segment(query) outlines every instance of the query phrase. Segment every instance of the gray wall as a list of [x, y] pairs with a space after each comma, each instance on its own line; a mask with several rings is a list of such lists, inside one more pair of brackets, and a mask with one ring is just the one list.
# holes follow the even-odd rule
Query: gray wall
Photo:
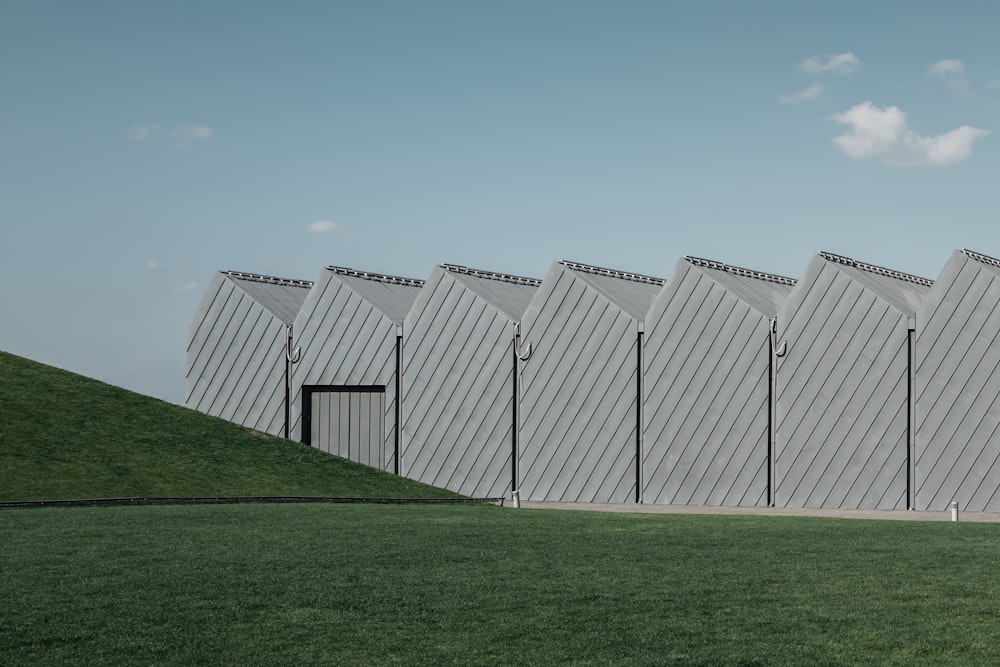
[[589, 276], [557, 262], [553, 265], [522, 318], [522, 348], [531, 343], [532, 355], [523, 365], [519, 448], [520, 492], [523, 499], [589, 502], [635, 502], [636, 496], [638, 377], [638, 328], [663, 282], [643, 283], [606, 275]]
[[657, 297], [646, 319], [644, 366], [645, 380], [644, 503], [757, 506], [767, 505], [769, 376], [769, 321], [791, 289], [788, 279], [727, 267], [728, 271], [742, 271], [742, 275], [698, 265], [684, 257]]
[[1000, 266], [995, 259], [955, 250], [918, 312], [916, 395], [916, 510], [945, 510], [952, 500], [958, 500], [962, 509], [973, 511], [1000, 511], [1000, 427], [1000, 339]]
[[883, 509], [906, 508], [909, 402], [909, 313], [901, 309], [927, 289], [816, 255], [778, 315], [779, 338], [787, 340], [787, 353], [778, 362], [777, 382], [776, 502], [777, 506]]
[[285, 317], [296, 310], [308, 291], [308, 283], [297, 281], [273, 283], [244, 280], [220, 271], [214, 276], [189, 326], [187, 352], [187, 385], [186, 406], [273, 435], [284, 436], [285, 378]]
[[383, 457], [381, 461], [371, 461], [369, 455], [350, 458], [392, 472], [395, 468], [395, 449], [396, 353], [397, 323], [372, 302], [380, 300], [379, 291], [391, 290], [396, 301], [400, 291], [415, 298], [420, 288], [380, 283], [375, 279], [355, 278], [341, 275], [330, 269], [324, 269], [303, 305], [294, 325], [295, 345], [301, 347], [301, 359], [293, 368], [292, 435], [294, 439], [304, 440], [302, 431], [303, 385], [339, 386], [380, 385], [385, 387], [383, 406]]
[[481, 271], [478, 276], [438, 267], [434, 269], [404, 322], [403, 419], [403, 443], [401, 475], [478, 498], [506, 496], [511, 493], [513, 431], [513, 327], [516, 317], [510, 312], [520, 309], [534, 291], [535, 286], [491, 278]]

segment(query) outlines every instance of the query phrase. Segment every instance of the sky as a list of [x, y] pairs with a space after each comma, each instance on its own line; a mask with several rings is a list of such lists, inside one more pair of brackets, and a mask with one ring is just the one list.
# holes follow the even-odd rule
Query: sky
[[1000, 49], [995, 48], [1000, 2], [856, 2], [424, 1], [290, 2], [41, 1], [0, 3], [0, 349], [180, 404], [184, 402], [187, 329], [214, 271], [229, 270], [314, 280], [327, 264], [424, 279], [440, 262], [542, 278], [553, 261], [565, 259], [666, 278], [685, 254], [797, 278], [816, 251], [827, 251], [933, 279], [956, 247], [1000, 257]]

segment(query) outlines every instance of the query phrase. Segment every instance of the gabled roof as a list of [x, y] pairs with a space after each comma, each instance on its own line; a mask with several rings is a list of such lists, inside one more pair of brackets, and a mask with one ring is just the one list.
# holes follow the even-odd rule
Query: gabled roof
[[361, 297], [398, 325], [402, 323], [424, 284], [423, 280], [380, 274], [370, 273], [344, 267], [328, 266], [327, 268]]
[[574, 274], [577, 278], [591, 286], [606, 298], [636, 320], [641, 321], [645, 319], [655, 297], [667, 281], [663, 279], [563, 260], [559, 263]]
[[820, 257], [828, 261], [840, 265], [843, 271], [873, 291], [901, 311], [910, 315], [914, 315], [922, 300], [933, 283], [931, 280], [878, 266], [864, 263], [828, 252], [819, 252]]
[[961, 253], [983, 265], [987, 266], [995, 273], [1000, 274], [1000, 260], [987, 255], [966, 249], [961, 249]]
[[453, 264], [442, 264], [441, 268], [463, 285], [490, 304], [497, 308], [514, 320], [520, 319], [541, 281], [536, 279], [475, 269]]
[[683, 259], [699, 269], [762, 314], [773, 317], [778, 311], [797, 281], [791, 278], [747, 269], [701, 258], [687, 256]]
[[313, 283], [312, 281], [281, 278], [270, 276], [232, 271], [221, 271], [220, 273], [232, 281], [265, 309], [285, 324], [290, 325], [294, 320]]

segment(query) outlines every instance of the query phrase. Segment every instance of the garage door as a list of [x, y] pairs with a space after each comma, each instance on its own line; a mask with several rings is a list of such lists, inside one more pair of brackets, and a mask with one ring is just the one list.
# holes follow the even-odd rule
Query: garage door
[[308, 438], [307, 443], [321, 450], [367, 465], [382, 468], [384, 463], [384, 442], [385, 392], [383, 387], [352, 387], [310, 387], [304, 393], [304, 416], [303, 432]]

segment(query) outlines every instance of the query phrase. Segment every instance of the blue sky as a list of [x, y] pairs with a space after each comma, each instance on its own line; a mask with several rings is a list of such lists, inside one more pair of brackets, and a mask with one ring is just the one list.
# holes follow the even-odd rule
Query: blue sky
[[0, 130], [0, 348], [175, 402], [183, 402], [186, 328], [213, 272], [222, 268], [312, 280], [328, 264], [423, 278], [442, 261], [542, 278], [552, 260], [567, 259], [665, 277], [684, 254], [796, 277], [820, 249], [934, 279], [954, 247], [999, 255], [1000, 51], [995, 48], [1000, 4], [892, 2], [462, 2], [11, 2], [0, 5], [0, 77], [3, 93]]

